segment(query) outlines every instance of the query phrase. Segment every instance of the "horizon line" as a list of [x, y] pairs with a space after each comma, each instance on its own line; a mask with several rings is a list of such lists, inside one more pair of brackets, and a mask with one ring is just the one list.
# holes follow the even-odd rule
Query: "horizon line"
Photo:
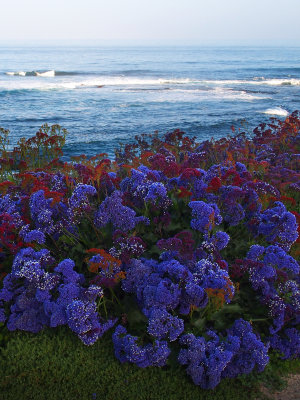
[[91, 45], [136, 46], [153, 46], [157, 47], [162, 46], [170, 46], [174, 47], [187, 46], [196, 46], [207, 47], [211, 46], [220, 47], [267, 47], [265, 46], [274, 47], [279, 47], [283, 46], [292, 47], [300, 47], [300, 41], [278, 40], [263, 40], [259, 41], [253, 40], [239, 40], [235, 39], [229, 40], [211, 40], [181, 39], [136, 39], [75, 39], [77, 38], [69, 39], [60, 38], [62, 39], [0, 39], [0, 46], [13, 44], [16, 45], [41, 45], [45, 44], [50, 45], [76, 45], [74, 46], [83, 45]]

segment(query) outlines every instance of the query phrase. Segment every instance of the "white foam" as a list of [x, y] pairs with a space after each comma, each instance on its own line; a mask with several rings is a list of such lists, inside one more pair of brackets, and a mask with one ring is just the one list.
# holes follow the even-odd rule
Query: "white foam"
[[[263, 77], [255, 77], [252, 79], [244, 80], [240, 79], [216, 80], [194, 80], [187, 78], [156, 78], [158, 79], [148, 78], [127, 77], [121, 76], [109, 76], [107, 77], [99, 77], [79, 82], [77, 81], [78, 85], [85, 86], [101, 86], [105, 85], [110, 86], [116, 86], [131, 85], [135, 86], [148, 85], [182, 85], [186, 84], [193, 85], [197, 84], [218, 86], [239, 85], [256, 85], [279, 86], [300, 86], [300, 79], [292, 78], [285, 78], [281, 79], [277, 78], [267, 79]], [[46, 77], [56, 77], [55, 69], [42, 72], [34, 71], [28, 71], [6, 72], [6, 75]]]
[[[201, 92], [205, 92], [216, 91], [215, 95], [227, 98], [231, 98], [239, 97], [245, 100], [252, 100], [262, 98], [260, 94], [254, 96], [248, 93], [240, 86], [248, 84], [255, 85], [300, 85], [300, 80], [294, 79], [272, 79], [266, 80], [262, 78], [250, 80], [194, 80], [187, 78], [145, 78], [117, 76], [100, 76], [89, 79], [84, 79], [79, 75], [75, 77], [71, 76], [56, 76], [54, 69], [43, 72], [26, 72], [22, 71], [16, 72], [6, 72], [7, 75], [13, 75], [26, 76], [26, 79], [18, 80], [11, 79], [0, 82], [0, 88], [5, 90], [28, 90], [32, 89], [39, 90], [64, 89], [92, 89], [105, 87], [128, 88], [141, 88], [146, 89], [151, 87], [176, 90], [178, 89], [191, 90], [197, 90]], [[41, 79], [48, 77], [56, 77], [52, 80]], [[235, 86], [235, 90], [231, 89]]]
[[41, 77], [53, 77], [55, 76], [55, 72], [54, 70], [50, 70], [45, 72], [39, 73], [40, 72], [35, 72], [36, 76]]
[[9, 91], [16, 90], [49, 90], [70, 89], [76, 89], [78, 85], [74, 82], [63, 82], [65, 81], [57, 82], [51, 82], [46, 81], [42, 78], [37, 80], [33, 76], [33, 79], [27, 79], [20, 81], [0, 81], [0, 90], [5, 90]]
[[[300, 84], [300, 79], [293, 79], [295, 78], [287, 79], [276, 79], [278, 78], [270, 79], [266, 79], [262, 77], [260, 78], [256, 77], [252, 80], [208, 80], [202, 81], [202, 82], [207, 84], [228, 85], [239, 85], [243, 84], [254, 85], [260, 85], [281, 86], [287, 85], [290, 86], [299, 86]], [[201, 81], [197, 82], [201, 83]]]
[[[147, 101], [156, 102], [187, 102], [191, 102], [198, 103], [203, 101], [210, 100], [214, 101], [215, 99], [227, 101], [245, 101], [247, 102], [257, 100], [266, 99], [266, 97], [259, 96], [255, 96], [244, 91], [240, 90], [234, 90], [222, 87], [223, 88], [214, 88], [211, 90], [202, 90], [197, 88], [193, 89], [190, 88], [186, 89], [182, 88], [173, 88], [170, 90], [159, 91], [161, 90], [146, 92], [148, 93], [146, 103]], [[126, 92], [126, 89], [122, 90]]]
[[15, 76], [26, 76], [26, 72], [22, 71], [18, 71], [20, 72], [6, 72], [6, 75]]
[[299, 86], [300, 84], [300, 79], [269, 79], [267, 80], [258, 82], [262, 84], [263, 83], [268, 85], [277, 86], [286, 85], [295, 86]]
[[188, 78], [184, 79], [159, 79], [159, 83], [164, 84], [186, 84], [194, 82], [192, 81]]
[[289, 114], [290, 113], [286, 110], [280, 107], [276, 107], [268, 109], [263, 112], [265, 114], [281, 116], [288, 116]]
[[261, 95], [256, 96], [245, 91], [241, 90], [237, 90], [227, 89], [218, 87], [213, 90], [216, 97], [217, 97], [230, 100], [234, 100], [238, 99], [240, 100], [249, 101], [261, 99], [266, 99], [266, 97], [262, 97]]
[[91, 80], [87, 80], [81, 83], [82, 86], [95, 86], [95, 87], [103, 85], [104, 86], [149, 86], [161, 85], [172, 84], [187, 84], [193, 82], [189, 79], [165, 79], [161, 78], [155, 79], [148, 79], [121, 77], [107, 77], [105, 78], [96, 78]]

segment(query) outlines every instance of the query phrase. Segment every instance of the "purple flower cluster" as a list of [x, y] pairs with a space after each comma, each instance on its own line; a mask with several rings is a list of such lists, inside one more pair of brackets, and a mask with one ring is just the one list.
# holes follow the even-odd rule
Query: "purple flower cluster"
[[89, 259], [88, 263], [91, 265], [96, 264], [101, 265], [101, 264], [105, 266], [98, 269], [97, 274], [97, 275], [93, 280], [92, 282], [102, 286], [111, 287], [115, 286], [116, 282], [115, 280], [115, 276], [121, 271], [121, 266], [116, 263], [110, 263], [106, 261], [105, 260], [100, 254], [96, 254], [96, 255]]
[[19, 228], [22, 226], [23, 222], [20, 214], [19, 205], [21, 199], [17, 198], [16, 200], [13, 200], [10, 195], [1, 196], [0, 194], [0, 217], [1, 219], [5, 217], [5, 216], [9, 216], [11, 221], [12, 222], [14, 226]]
[[209, 331], [206, 333], [212, 339], [206, 340], [202, 337], [196, 337], [192, 334], [183, 335], [180, 339], [180, 344], [185, 346], [180, 352], [178, 358], [179, 363], [183, 365], [187, 365], [187, 372], [192, 378], [194, 383], [206, 389], [211, 389], [217, 386], [221, 379], [225, 377], [235, 377], [243, 373], [249, 373], [256, 367], [258, 371], [262, 371], [269, 361], [268, 352], [268, 347], [261, 342], [253, 332], [250, 323], [239, 318], [227, 332], [227, 336], [221, 340], [215, 332]]
[[258, 233], [264, 235], [267, 241], [273, 244], [275, 244], [283, 248], [284, 250], [289, 251], [293, 243], [297, 240], [298, 236], [296, 219], [294, 215], [286, 210], [286, 208], [283, 203], [279, 202], [275, 202], [273, 208], [268, 209], [261, 214], [260, 221], [258, 228]]
[[52, 176], [51, 179], [51, 190], [53, 191], [60, 192], [64, 192], [66, 189], [66, 178], [62, 173], [58, 172], [58, 173]]
[[29, 224], [23, 227], [19, 233], [20, 237], [22, 237], [25, 243], [38, 242], [36, 243], [41, 244], [45, 243], [46, 239], [46, 237], [44, 233], [38, 229], [30, 230]]
[[89, 204], [88, 200], [88, 196], [92, 196], [96, 194], [96, 190], [94, 186], [83, 184], [78, 184], [74, 190], [71, 197], [70, 196], [69, 204], [72, 209], [89, 207], [88, 206]]
[[220, 201], [222, 205], [222, 209], [224, 217], [224, 221], [228, 222], [230, 226], [234, 226], [238, 224], [244, 219], [245, 215], [244, 209], [239, 202], [244, 198], [244, 191], [239, 187], [229, 185], [231, 186], [222, 186], [220, 189]]
[[300, 267], [296, 260], [285, 252], [281, 247], [272, 245], [265, 248], [263, 246], [253, 245], [250, 249], [245, 260], [244, 269], [249, 273], [249, 280], [253, 288], [260, 293], [262, 302], [266, 304], [269, 308], [269, 312], [273, 319], [274, 326], [269, 328], [271, 333], [276, 333], [282, 328], [289, 314], [297, 318], [300, 316], [300, 297], [299, 278]]
[[97, 192], [95, 187], [90, 185], [84, 184], [78, 184], [75, 188], [69, 200], [69, 208], [68, 212], [70, 220], [73, 221], [74, 217], [82, 215], [84, 211], [89, 211], [90, 207], [89, 196], [94, 196]]
[[[24, 240], [28, 242], [32, 239], [40, 243], [44, 243], [44, 238], [39, 232], [46, 234], [53, 235], [57, 240], [57, 237], [60, 233], [63, 227], [69, 225], [66, 221], [66, 206], [60, 202], [54, 205], [52, 204], [53, 198], [45, 198], [45, 194], [44, 190], [39, 190], [31, 195], [29, 203], [30, 211], [32, 220], [36, 228], [32, 234], [30, 232], [29, 227], [26, 227], [24, 231]], [[29, 235], [27, 238], [27, 234]]]
[[114, 246], [109, 251], [111, 255], [119, 259], [124, 262], [129, 262], [130, 259], [139, 257], [146, 249], [146, 245], [141, 238], [134, 236], [128, 236], [124, 233], [120, 231], [116, 231], [114, 237]]
[[217, 231], [211, 238], [210, 241], [218, 251], [220, 251], [224, 249], [228, 244], [230, 240], [230, 236], [225, 232], [221, 231]]
[[180, 336], [184, 329], [184, 321], [175, 316], [173, 316], [164, 309], [153, 308], [151, 312], [149, 319], [148, 327], [147, 329], [149, 334], [158, 339], [163, 339], [168, 337], [170, 341], [174, 341]]
[[280, 353], [281, 353], [283, 359], [300, 358], [300, 335], [299, 331], [295, 328], [289, 328], [282, 333], [285, 335], [274, 334], [269, 338], [271, 347]]
[[52, 199], [46, 199], [43, 190], [39, 190], [31, 195], [29, 204], [30, 206], [31, 215], [32, 219], [35, 223], [36, 227], [41, 231], [45, 233], [52, 234], [54, 231], [53, 211], [51, 205]]
[[103, 335], [105, 331], [113, 327], [117, 320], [118, 319], [112, 319], [103, 324], [100, 323], [95, 302], [78, 300], [73, 300], [66, 308], [66, 317], [68, 325], [73, 332], [75, 332], [85, 345], [89, 345], [93, 344], [97, 339]]
[[222, 218], [220, 214], [220, 211], [218, 207], [215, 203], [206, 203], [202, 201], [193, 201], [188, 204], [192, 211], [192, 216], [194, 217], [191, 221], [191, 225], [192, 229], [197, 230], [203, 233], [209, 232], [213, 228], [215, 224], [218, 225], [222, 222]]
[[[206, 260], [202, 260], [197, 263], [190, 269], [182, 264], [178, 261], [174, 259], [161, 262], [160, 263], [153, 260], [132, 260], [126, 270], [126, 277], [122, 282], [122, 287], [125, 292], [134, 293], [143, 312], [152, 321], [150, 327], [154, 326], [154, 320], [157, 320], [157, 327], [160, 323], [161, 329], [158, 334], [160, 338], [165, 336], [169, 331], [170, 338], [177, 337], [182, 325], [182, 321], [172, 317], [168, 312], [176, 310], [181, 314], [185, 315], [190, 312], [191, 306], [199, 308], [203, 308], [207, 305], [208, 299], [206, 289], [217, 289], [224, 292], [225, 302], [230, 302], [234, 293], [234, 287], [226, 270], [222, 269], [215, 263]], [[154, 332], [153, 328], [149, 328], [150, 332]]]
[[154, 203], [157, 201], [162, 202], [166, 200], [167, 198], [167, 192], [166, 188], [162, 183], [158, 182], [153, 182], [155, 183], [151, 183], [148, 188], [148, 192], [146, 196], [145, 197], [145, 201], [147, 202]]
[[169, 349], [166, 341], [155, 340], [154, 344], [148, 344], [144, 346], [138, 343], [138, 337], [128, 334], [126, 329], [122, 326], [118, 325], [112, 337], [115, 350], [115, 355], [120, 362], [129, 362], [133, 363], [142, 368], [150, 366], [157, 366], [161, 367], [165, 365], [169, 356], [171, 351]]
[[132, 169], [130, 178], [128, 177], [123, 180], [120, 185], [121, 190], [128, 195], [133, 204], [138, 207], [144, 207], [145, 202], [162, 210], [166, 210], [170, 206], [171, 202], [167, 194], [167, 188], [162, 181], [166, 181], [164, 174], [160, 171], [150, 169], [144, 165], [140, 165], [138, 170]]
[[54, 327], [67, 324], [85, 344], [89, 345], [94, 343], [104, 332], [115, 324], [116, 319], [112, 319], [105, 322], [99, 317], [96, 307], [96, 298], [103, 296], [103, 290], [98, 286], [92, 285], [87, 288], [82, 286], [85, 280], [83, 276], [74, 270], [75, 264], [71, 259], [65, 259], [55, 267], [53, 272], [47, 271], [54, 261], [48, 250], [44, 249], [36, 252], [31, 248], [25, 248], [20, 251], [15, 258], [11, 273], [6, 276], [3, 282], [3, 287], [0, 291], [0, 313], [2, 322], [6, 319], [4, 309], [5, 303], [9, 305], [10, 309], [7, 325], [9, 330], [23, 330], [37, 333], [45, 326]]
[[125, 232], [132, 230], [137, 224], [141, 222], [147, 224], [150, 222], [146, 217], [136, 217], [136, 213], [132, 208], [122, 205], [122, 192], [118, 191], [114, 191], [111, 196], [107, 197], [101, 204], [96, 212], [94, 221], [96, 226], [100, 228], [111, 222], [114, 228], [115, 229], [119, 229]]
[[216, 263], [214, 263], [206, 259], [201, 259], [196, 265], [193, 274], [194, 278], [194, 282], [199, 286], [206, 289], [217, 289], [223, 291], [226, 302], [229, 303], [234, 295], [235, 290], [233, 284], [230, 279], [227, 271], [223, 269]]

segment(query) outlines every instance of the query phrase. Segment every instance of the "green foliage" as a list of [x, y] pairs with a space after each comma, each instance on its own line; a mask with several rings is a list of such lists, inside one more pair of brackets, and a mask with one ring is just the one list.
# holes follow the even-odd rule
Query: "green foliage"
[[10, 142], [9, 137], [10, 131], [0, 127], [0, 182], [6, 180], [14, 181], [16, 173], [25, 171], [27, 169], [43, 168], [48, 167], [49, 170], [54, 167], [57, 169], [59, 163], [58, 158], [63, 155], [62, 148], [64, 146], [67, 133], [67, 130], [56, 124], [51, 126], [43, 124], [34, 137], [27, 139], [22, 137], [12, 151], [9, 151]]

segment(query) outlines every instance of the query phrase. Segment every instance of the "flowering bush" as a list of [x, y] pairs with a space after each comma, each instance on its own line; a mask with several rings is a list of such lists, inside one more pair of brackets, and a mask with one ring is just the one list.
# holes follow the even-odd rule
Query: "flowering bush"
[[0, 190], [0, 320], [10, 331], [23, 330], [36, 333], [47, 327], [66, 325], [87, 345], [91, 345], [107, 331], [113, 329], [112, 337], [116, 357], [122, 362], [131, 362], [140, 367], [171, 365], [175, 360], [184, 366], [195, 384], [208, 389], [214, 388], [222, 378], [263, 370], [269, 361], [269, 352], [278, 352], [284, 359], [300, 357], [300, 268], [297, 260], [300, 254], [299, 223], [299, 164], [300, 122], [299, 115], [296, 111], [284, 121], [274, 120], [255, 129], [253, 137], [249, 138], [243, 133], [217, 141], [197, 142], [177, 130], [160, 139], [157, 135], [137, 138], [137, 143], [117, 150], [115, 161], [109, 161], [103, 153], [89, 159], [82, 155], [67, 163], [59, 159], [66, 132], [56, 127], [43, 126], [34, 138], [21, 141], [13, 151], [7, 151], [8, 132], [1, 129]]

